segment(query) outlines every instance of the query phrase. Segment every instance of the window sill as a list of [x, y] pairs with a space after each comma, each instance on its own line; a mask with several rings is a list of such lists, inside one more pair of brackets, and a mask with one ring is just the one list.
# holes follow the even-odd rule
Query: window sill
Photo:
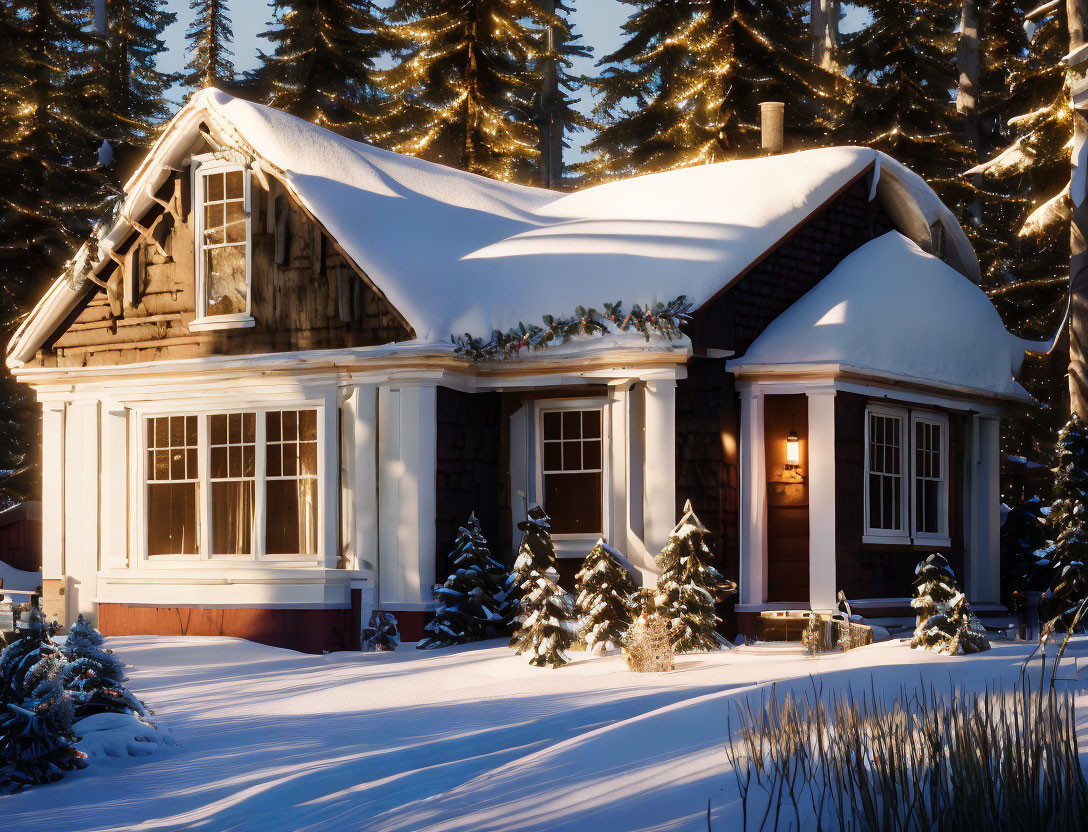
[[934, 547], [939, 548], [951, 548], [952, 542], [949, 537], [935, 536], [917, 536], [913, 539], [913, 543], [916, 548]]
[[871, 544], [910, 547], [913, 542], [909, 536], [864, 534], [862, 540], [863, 544]]
[[233, 314], [229, 315], [207, 316], [193, 319], [188, 325], [189, 330], [193, 332], [233, 329], [250, 328], [255, 326], [255, 321], [253, 317], [247, 314]]

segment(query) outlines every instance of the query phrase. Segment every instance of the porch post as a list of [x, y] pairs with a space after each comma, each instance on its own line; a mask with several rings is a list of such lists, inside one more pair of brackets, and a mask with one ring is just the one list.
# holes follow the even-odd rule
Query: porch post
[[836, 567], [835, 389], [807, 390], [808, 419], [809, 571], [810, 609], [835, 609], [837, 592]]
[[740, 390], [741, 398], [740, 431], [740, 524], [739, 532], [740, 562], [739, 602], [743, 604], [762, 604], [766, 599], [767, 530], [766, 491], [766, 459], [764, 443], [764, 394], [758, 387], [742, 386]]
[[675, 403], [676, 379], [646, 381], [644, 420], [645, 429], [644, 512], [645, 544], [651, 554], [656, 555], [664, 546], [676, 522], [675, 463], [676, 444], [675, 425]]
[[973, 415], [971, 421], [971, 452], [965, 502], [969, 508], [968, 514], [965, 588], [969, 601], [983, 603], [999, 603], [1000, 597], [1000, 422], [996, 416]]
[[66, 620], [66, 608], [64, 554], [64, 512], [65, 492], [64, 484], [65, 462], [65, 403], [49, 401], [43, 404], [42, 437], [42, 544], [43, 612], [49, 619]]

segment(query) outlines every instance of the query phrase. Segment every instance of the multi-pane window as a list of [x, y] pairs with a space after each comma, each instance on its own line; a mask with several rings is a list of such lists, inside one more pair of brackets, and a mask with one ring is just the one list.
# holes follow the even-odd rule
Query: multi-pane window
[[904, 529], [902, 516], [903, 474], [903, 421], [903, 417], [870, 412], [868, 436], [868, 478], [869, 528], [875, 530], [896, 531]]
[[255, 508], [255, 431], [256, 413], [251, 413], [215, 414], [209, 417], [210, 475], [211, 489], [211, 552], [216, 555], [249, 555], [253, 553], [253, 527]]
[[866, 534], [874, 538], [895, 538], [908, 543], [911, 538], [946, 539], [948, 534], [948, 422], [945, 416], [926, 411], [912, 412], [906, 408], [874, 405], [868, 409], [866, 420]]
[[267, 553], [272, 554], [314, 554], [317, 546], [317, 441], [316, 410], [272, 412], [266, 413], [267, 455]]
[[245, 558], [314, 556], [318, 553], [319, 493], [319, 446], [318, 409], [176, 416], [149, 416], [146, 420], [146, 511], [148, 556], [179, 555]]
[[203, 316], [236, 315], [248, 313], [247, 243], [248, 235], [248, 219], [245, 208], [245, 171], [240, 168], [214, 169], [210, 172], [200, 174], [202, 203], [200, 252], [203, 286]]
[[603, 525], [603, 495], [602, 409], [581, 410], [547, 410], [542, 413], [542, 441], [544, 508], [550, 517], [552, 532], [559, 534], [601, 534]]
[[185, 555], [198, 553], [198, 511], [199, 499], [197, 416], [164, 416], [147, 419], [147, 460], [146, 464], [148, 531], [147, 551], [149, 555]]

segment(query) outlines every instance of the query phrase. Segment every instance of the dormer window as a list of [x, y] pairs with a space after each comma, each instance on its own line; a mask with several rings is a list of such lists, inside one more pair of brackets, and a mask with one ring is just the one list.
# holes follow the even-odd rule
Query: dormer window
[[251, 316], [251, 245], [249, 172], [243, 164], [216, 158], [197, 161], [194, 174], [196, 203], [199, 207], [196, 218], [196, 285], [197, 317], [188, 327], [195, 331], [253, 326], [254, 322]]

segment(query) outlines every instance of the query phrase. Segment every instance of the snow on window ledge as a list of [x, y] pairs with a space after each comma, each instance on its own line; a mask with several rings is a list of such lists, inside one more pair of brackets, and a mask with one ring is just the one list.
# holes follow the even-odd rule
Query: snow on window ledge
[[910, 546], [912, 543], [911, 537], [904, 535], [894, 535], [864, 534], [862, 540], [863, 544], [873, 544], [899, 546]]
[[252, 316], [243, 313], [239, 314], [208, 316], [195, 318], [188, 325], [189, 330], [194, 332], [231, 329], [250, 328], [255, 326], [255, 320]]

